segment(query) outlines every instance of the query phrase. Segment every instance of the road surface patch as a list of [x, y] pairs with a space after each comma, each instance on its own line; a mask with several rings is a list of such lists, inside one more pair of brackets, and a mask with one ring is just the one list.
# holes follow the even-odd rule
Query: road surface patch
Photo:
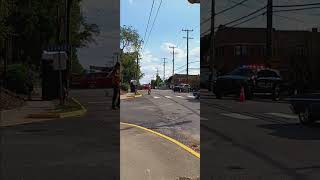
[[196, 157], [200, 159], [200, 153], [198, 153], [192, 149], [178, 141], [172, 138], [155, 131], [152, 130], [138, 125], [128, 123], [124, 123], [120, 122], [120, 124], [126, 125], [142, 129], [146, 131], [150, 132], [163, 138], [168, 140], [177, 145], [183, 149], [187, 151]]
[[265, 113], [265, 114], [279, 117], [290, 119], [298, 119], [298, 117], [294, 115], [287, 114], [283, 113]]
[[253, 117], [240, 114], [236, 113], [222, 113], [222, 115], [238, 119], [248, 120], [251, 119], [258, 119], [254, 117]]

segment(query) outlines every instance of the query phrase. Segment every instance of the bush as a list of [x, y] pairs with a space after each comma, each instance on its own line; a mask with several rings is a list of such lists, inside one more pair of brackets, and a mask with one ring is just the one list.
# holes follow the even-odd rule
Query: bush
[[131, 86], [127, 83], [122, 83], [120, 88], [122, 89], [120, 90], [127, 91], [128, 91], [130, 87]]
[[25, 65], [21, 64], [16, 64], [8, 66], [7, 77], [7, 88], [10, 90], [19, 94], [27, 94], [27, 89], [25, 84], [27, 75], [27, 69]]

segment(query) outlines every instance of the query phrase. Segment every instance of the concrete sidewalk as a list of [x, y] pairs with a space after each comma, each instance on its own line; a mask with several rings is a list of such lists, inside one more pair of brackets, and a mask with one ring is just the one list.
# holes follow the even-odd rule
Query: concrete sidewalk
[[125, 94], [121, 94], [120, 96], [120, 100], [130, 99], [140, 97], [143, 95], [141, 93], [137, 94], [133, 93], [127, 93]]
[[200, 176], [200, 159], [194, 156], [193, 155], [177, 145], [163, 138], [139, 128], [121, 124], [120, 129], [120, 153], [121, 161], [120, 159], [121, 174], [120, 176], [122, 180], [140, 180], [145, 179], [149, 180], [167, 179], [174, 180], [183, 177], [192, 178], [196, 178]]
[[37, 113], [42, 113], [50, 111], [53, 111], [55, 108], [55, 103], [52, 101], [27, 101], [25, 105], [23, 107], [11, 110], [8, 110], [0, 111], [0, 126], [2, 127], [6, 126], [10, 126], [35, 122], [40, 122], [49, 119], [33, 118], [28, 118], [29, 113], [30, 114]]

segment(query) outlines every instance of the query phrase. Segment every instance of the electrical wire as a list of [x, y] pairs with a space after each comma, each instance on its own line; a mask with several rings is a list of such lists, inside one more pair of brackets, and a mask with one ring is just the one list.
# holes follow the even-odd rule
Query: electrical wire
[[143, 41], [144, 43], [148, 29], [150, 22], [151, 17], [154, 5], [155, 0], [153, 0], [150, 12], [149, 13], [148, 21], [147, 24], [144, 36]]
[[156, 15], [154, 19], [153, 23], [149, 32], [149, 34], [146, 41], [144, 48], [146, 47], [151, 34], [155, 23], [159, 12], [160, 8], [162, 4], [162, 0], [161, 0], [157, 10]]
[[249, 0], [244, 0], [230, 7], [220, 11], [215, 14], [215, 16], [219, 15], [232, 9], [238, 6], [239, 6]]
[[275, 7], [279, 8], [284, 7], [298, 7], [309, 6], [320, 5], [320, 3], [312, 3], [308, 4], [302, 4], [288, 5], [282, 5], [272, 6]]
[[290, 9], [280, 10], [272, 11], [276, 13], [277, 12], [284, 12], [299, 11], [305, 10], [316, 9], [320, 9], [320, 6], [318, 6], [314, 7], [302, 8]]
[[[223, 25], [226, 26], [232, 24], [246, 18], [251, 16], [265, 9], [267, 7], [265, 6], [263, 7], [258, 9], [251, 13], [247, 15], [234, 20], [229, 22]], [[217, 27], [214, 29], [218, 29], [218, 27]]]

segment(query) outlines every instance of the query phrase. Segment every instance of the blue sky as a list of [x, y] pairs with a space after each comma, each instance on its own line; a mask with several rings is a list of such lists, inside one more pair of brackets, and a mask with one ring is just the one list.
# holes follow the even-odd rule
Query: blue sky
[[[191, 4], [186, 0], [162, 0], [162, 4], [149, 39], [142, 53], [142, 57], [141, 61], [142, 71], [145, 75], [141, 81], [143, 83], [148, 83], [155, 75], [158, 67], [160, 77], [163, 78], [163, 57], [167, 57], [166, 74], [166, 78], [172, 75], [172, 56], [170, 46], [176, 46], [175, 67], [175, 73], [186, 73], [186, 67], [182, 67], [187, 64], [186, 55], [186, 39], [182, 39], [187, 33], [180, 30], [185, 29], [193, 29], [194, 31], [190, 33], [190, 37], [195, 38], [189, 40], [189, 57], [190, 67], [189, 74], [200, 74], [200, 67], [199, 58], [200, 54], [200, 4]], [[123, 25], [131, 26], [136, 29], [142, 38], [144, 37], [148, 20], [149, 14], [152, 4], [152, 0], [121, 0], [120, 11], [121, 14], [120, 19], [120, 24]], [[161, 0], [155, 0], [155, 1], [148, 31], [149, 32], [153, 23], [157, 10]]]

